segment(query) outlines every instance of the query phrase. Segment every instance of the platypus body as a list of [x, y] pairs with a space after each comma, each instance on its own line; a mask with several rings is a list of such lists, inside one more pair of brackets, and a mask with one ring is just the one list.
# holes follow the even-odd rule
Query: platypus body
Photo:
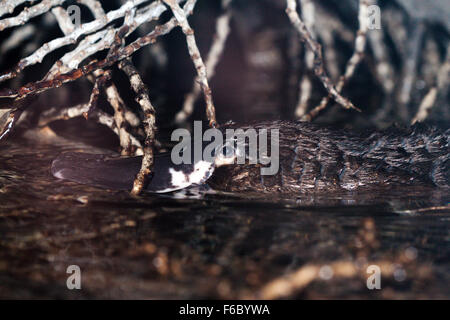
[[[166, 192], [184, 188], [191, 184], [207, 183], [216, 190], [235, 192], [274, 192], [290, 194], [319, 193], [386, 188], [397, 186], [431, 186], [449, 189], [450, 177], [449, 130], [443, 131], [430, 126], [416, 125], [407, 130], [395, 129], [373, 132], [357, 132], [320, 126], [303, 122], [281, 121], [262, 121], [246, 125], [228, 124], [221, 127], [222, 130], [231, 129], [267, 129], [269, 140], [272, 128], [279, 130], [279, 171], [273, 175], [261, 175], [261, 164], [229, 164], [217, 167], [217, 163], [195, 162], [191, 164], [176, 165], [172, 164], [170, 154], [158, 156], [155, 162], [154, 173], [147, 190], [153, 192]], [[113, 189], [129, 189], [140, 165], [141, 157], [112, 159], [104, 156], [72, 153], [60, 155], [52, 164], [52, 172], [55, 177], [87, 184], [91, 184]]]
[[393, 129], [373, 132], [355, 132], [339, 129], [334, 129], [304, 122], [286, 121], [265, 121], [239, 127], [245, 130], [249, 128], [279, 129], [279, 150], [280, 160], [278, 173], [274, 175], [261, 175], [257, 165], [231, 165], [217, 168], [208, 183], [214, 188], [229, 191], [275, 192], [290, 193], [330, 192], [367, 189], [386, 188], [392, 186], [400, 186], [425, 185], [446, 188], [450, 183], [449, 129], [444, 132], [433, 127], [421, 125], [416, 125], [407, 130]]

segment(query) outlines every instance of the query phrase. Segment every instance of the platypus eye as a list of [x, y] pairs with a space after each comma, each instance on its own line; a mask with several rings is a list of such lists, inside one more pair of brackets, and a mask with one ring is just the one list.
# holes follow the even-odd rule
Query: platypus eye
[[226, 165], [234, 163], [235, 160], [237, 156], [238, 150], [235, 146], [235, 141], [233, 140], [229, 140], [231, 141], [226, 141], [224, 144], [217, 147], [216, 150], [215, 164], [218, 168], [218, 166]]
[[221, 153], [222, 153], [225, 158], [234, 158], [236, 153], [236, 149], [234, 145], [234, 141], [227, 141], [222, 147]]

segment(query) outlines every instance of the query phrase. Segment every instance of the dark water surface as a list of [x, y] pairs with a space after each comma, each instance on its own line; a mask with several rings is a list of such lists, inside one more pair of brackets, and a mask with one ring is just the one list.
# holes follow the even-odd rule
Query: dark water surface
[[[218, 194], [201, 188], [160, 196], [147, 194], [135, 200], [126, 193], [100, 189], [57, 180], [50, 175], [50, 162], [62, 151], [99, 151], [79, 144], [38, 143], [23, 139], [0, 143], [0, 298], [290, 298], [450, 298], [450, 194], [436, 190], [397, 190], [340, 197], [305, 197], [297, 199], [282, 199], [268, 195]], [[68, 265], [77, 265], [82, 269], [82, 290], [67, 290]], [[381, 290], [369, 290], [366, 285], [368, 264], [381, 267]]]

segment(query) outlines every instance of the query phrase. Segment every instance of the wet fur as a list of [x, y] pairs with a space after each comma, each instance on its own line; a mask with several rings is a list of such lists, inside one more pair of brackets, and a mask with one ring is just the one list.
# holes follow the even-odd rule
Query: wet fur
[[393, 186], [410, 186], [419, 185], [449, 188], [450, 179], [449, 130], [443, 131], [425, 125], [416, 125], [407, 130], [393, 128], [385, 131], [369, 132], [355, 132], [318, 126], [310, 123], [290, 121], [263, 121], [244, 126], [230, 125], [224, 127], [250, 129], [280, 129], [280, 169], [275, 176], [261, 176], [259, 165], [234, 165], [217, 168], [208, 184], [217, 189], [228, 191], [276, 192], [289, 193], [330, 192], [382, 188]]

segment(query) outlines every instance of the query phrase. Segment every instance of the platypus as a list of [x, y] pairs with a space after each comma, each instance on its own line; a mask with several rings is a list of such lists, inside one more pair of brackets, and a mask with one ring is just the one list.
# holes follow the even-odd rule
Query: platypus
[[[427, 186], [439, 188], [449, 188], [450, 178], [449, 129], [445, 131], [429, 126], [419, 124], [407, 129], [392, 128], [384, 131], [353, 131], [321, 126], [305, 122], [281, 120], [277, 121], [261, 121], [244, 125], [229, 123], [220, 128], [224, 132], [228, 129], [266, 129], [270, 138], [272, 130], [279, 130], [279, 164], [278, 171], [272, 175], [263, 175], [261, 169], [264, 165], [257, 163], [236, 164], [233, 157], [227, 159], [221, 151], [213, 154], [216, 158], [211, 161], [197, 160], [189, 164], [174, 164], [169, 153], [156, 156], [154, 166], [154, 172], [146, 190], [152, 192], [169, 192], [195, 184], [206, 183], [214, 189], [233, 192], [258, 192], [295, 194], [308, 193], [324, 193], [354, 190], [367, 190], [400, 186]], [[133, 180], [140, 167], [141, 157], [121, 158], [113, 158], [102, 155], [92, 155], [80, 153], [68, 153], [60, 155], [53, 163], [51, 171], [55, 177], [113, 189], [131, 189]]]

